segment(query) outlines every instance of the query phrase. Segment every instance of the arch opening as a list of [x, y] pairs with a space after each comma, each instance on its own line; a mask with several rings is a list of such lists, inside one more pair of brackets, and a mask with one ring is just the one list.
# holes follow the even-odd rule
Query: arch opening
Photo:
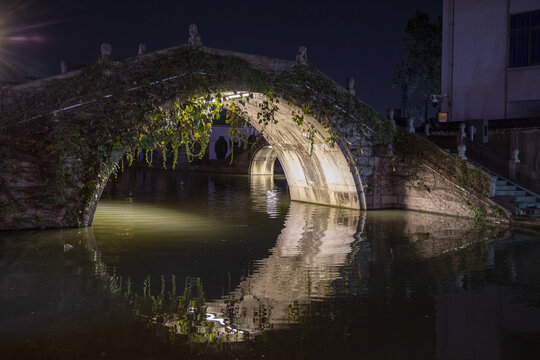
[[[292, 119], [291, 113], [301, 113], [301, 109], [282, 99], [278, 99], [278, 107], [274, 115], [276, 121], [264, 125], [256, 119], [260, 110], [260, 106], [266, 99], [265, 94], [255, 93], [250, 93], [244, 107], [246, 116], [244, 120], [262, 135], [266, 141], [267, 145], [259, 147], [253, 154], [249, 163], [249, 177], [274, 176], [277, 161], [286, 179], [291, 200], [309, 203], [355, 209], [366, 209], [365, 197], [361, 178], [347, 159], [347, 150], [338, 145], [339, 140], [333, 147], [326, 141], [331, 135], [313, 116], [305, 115], [301, 126]], [[103, 170], [102, 182], [94, 197], [94, 202], [89, 214], [88, 225], [92, 224], [93, 216], [102, 192], [113, 170], [112, 166]], [[222, 144], [213, 144], [215, 152], [222, 156], [227, 152], [228, 142], [224, 138], [220, 138]], [[230, 100], [226, 100], [224, 107], [230, 106]], [[225, 98], [229, 93], [224, 93]], [[117, 162], [113, 160], [111, 165]]]
[[274, 174], [276, 159], [280, 164], [287, 180], [291, 200], [340, 207], [358, 209], [366, 209], [365, 200], [361, 180], [347, 160], [345, 151], [336, 143], [333, 147], [326, 141], [331, 135], [313, 116], [305, 115], [302, 124], [296, 123], [290, 115], [294, 112], [301, 113], [300, 109], [281, 99], [275, 114], [275, 121], [263, 126], [253, 115], [257, 113], [259, 105], [265, 95], [259, 94], [252, 94], [252, 100], [246, 104], [246, 109], [249, 116], [246, 120], [262, 134], [268, 144], [257, 149], [251, 159], [249, 169], [249, 176], [268, 176]]

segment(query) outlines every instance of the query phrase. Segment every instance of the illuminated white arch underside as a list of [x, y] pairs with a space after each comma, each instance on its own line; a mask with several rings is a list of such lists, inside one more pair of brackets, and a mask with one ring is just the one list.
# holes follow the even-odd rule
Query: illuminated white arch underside
[[[304, 116], [304, 124], [300, 126], [294, 122], [291, 115], [292, 111], [301, 112], [299, 108], [288, 104], [284, 99], [277, 104], [278, 110], [275, 114], [276, 124], [269, 124], [265, 127], [257, 121], [256, 115], [260, 110], [258, 106], [265, 98], [263, 94], [253, 94], [246, 106], [250, 124], [263, 134], [269, 145], [260, 149], [254, 156], [250, 168], [250, 176], [256, 176], [273, 175], [274, 162], [277, 156], [282, 166], [288, 183], [291, 200], [357, 209], [365, 209], [365, 202], [363, 194], [361, 179], [353, 173], [342, 150], [338, 145], [331, 146], [324, 140], [331, 135], [312, 116]], [[307, 130], [312, 123], [316, 130], [313, 142], [313, 149], [310, 155], [310, 143]]]

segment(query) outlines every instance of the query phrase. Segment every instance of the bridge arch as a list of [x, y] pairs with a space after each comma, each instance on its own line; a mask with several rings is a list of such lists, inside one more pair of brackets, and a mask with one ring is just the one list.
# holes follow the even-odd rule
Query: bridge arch
[[[84, 69], [10, 88], [2, 96], [0, 129], [8, 128], [15, 135], [0, 144], [0, 151], [8, 154], [0, 160], [1, 167], [10, 168], [22, 163], [18, 174], [10, 173], [0, 179], [6, 186], [6, 196], [0, 196], [0, 210], [5, 216], [0, 229], [90, 226], [102, 191], [125, 151], [157, 128], [153, 115], [177, 102], [182, 103], [196, 95], [222, 93], [230, 98], [247, 95], [245, 108], [248, 122], [264, 136], [283, 166], [293, 200], [358, 209], [366, 209], [364, 190], [369, 171], [372, 144], [390, 144], [393, 127], [388, 121], [310, 65], [214, 49], [181, 46], [120, 61], [107, 58]], [[261, 122], [258, 116], [270, 92], [278, 102], [274, 121]], [[32, 178], [32, 183], [23, 183], [16, 178]], [[293, 114], [302, 114], [302, 120], [294, 118]]]
[[[253, 126], [262, 133], [268, 144], [257, 149], [252, 156], [249, 169], [249, 176], [264, 176], [273, 175], [275, 159], [279, 159], [288, 183], [291, 200], [356, 209], [366, 209], [364, 194], [362, 190], [362, 182], [355, 165], [347, 161], [347, 151], [335, 144], [331, 145], [326, 141], [330, 136], [329, 132], [313, 117], [304, 116], [302, 126], [295, 123], [289, 114], [301, 109], [295, 109], [293, 105], [280, 101], [278, 110], [275, 115], [277, 122], [263, 126], [256, 121], [249, 121]], [[254, 100], [247, 105], [248, 115], [257, 109], [257, 100], [262, 101], [263, 96], [255, 93]], [[308, 131], [312, 127], [317, 130], [310, 135]]]
[[249, 168], [249, 176], [270, 176], [274, 175], [274, 170], [275, 162], [278, 158], [276, 150], [274, 150], [272, 145], [264, 145], [255, 150], [250, 161]]
[[[270, 166], [271, 157], [278, 158], [284, 171], [288, 186], [291, 200], [323, 205], [334, 206], [353, 209], [367, 209], [362, 178], [350, 151], [345, 144], [347, 139], [338, 131], [331, 132], [312, 114], [302, 114], [302, 125], [295, 121], [292, 114], [301, 114], [304, 110], [295, 105], [293, 101], [278, 97], [275, 100], [276, 106], [272, 121], [265, 122], [259, 121], [262, 107], [268, 96], [259, 92], [248, 91], [249, 85], [234, 81], [223, 83], [218, 90], [223, 96], [225, 109], [235, 100], [240, 98], [246, 100], [242, 108], [245, 123], [252, 126], [263, 136], [269, 147], [258, 149], [252, 160], [253, 166], [262, 165], [268, 167], [264, 175], [273, 175], [273, 162]], [[102, 164], [99, 180], [96, 184], [95, 191], [86, 209], [88, 216], [87, 226], [91, 225], [101, 195], [110, 177], [117, 169], [116, 165], [124, 155], [124, 150], [112, 152], [108, 161]], [[161, 108], [165, 111], [171, 108], [174, 103], [182, 103], [190, 98], [191, 93], [183, 93], [162, 101]], [[250, 162], [249, 176], [262, 176], [257, 172]], [[327, 140], [332, 138], [332, 144]]]
[[[354, 209], [367, 209], [363, 186], [363, 182], [355, 162], [350, 160], [352, 155], [346, 146], [342, 146], [346, 141], [339, 132], [330, 133], [313, 115], [303, 114], [302, 124], [297, 124], [291, 114], [301, 114], [303, 110], [290, 101], [280, 98], [275, 99], [277, 105], [273, 114], [274, 120], [266, 123], [259, 121], [260, 110], [267, 98], [266, 94], [246, 91], [247, 85], [235, 83], [224, 83], [221, 92], [225, 98], [224, 107], [230, 106], [232, 97], [245, 99], [245, 103], [242, 107], [245, 121], [256, 129], [269, 145], [258, 149], [251, 160], [249, 174], [251, 176], [272, 175], [275, 158], [279, 159], [287, 181], [291, 200]], [[114, 170], [114, 165], [123, 154], [117, 151], [103, 170], [102, 180], [97, 186], [97, 190], [91, 201], [88, 225], [91, 225], [101, 194]], [[188, 98], [189, 94], [181, 94], [174, 97], [177, 102]], [[163, 109], [169, 108], [174, 100], [163, 101]], [[332, 144], [327, 140], [333, 137]]]

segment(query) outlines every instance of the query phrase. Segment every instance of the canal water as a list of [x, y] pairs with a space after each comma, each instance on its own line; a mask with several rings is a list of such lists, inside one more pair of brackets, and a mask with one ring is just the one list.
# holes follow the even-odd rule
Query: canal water
[[102, 195], [92, 228], [0, 233], [0, 359], [8, 359], [250, 359], [322, 359], [351, 358], [374, 359], [534, 359], [540, 355], [540, 235], [485, 225], [468, 220], [410, 211], [371, 211], [367, 213], [289, 201], [285, 178], [172, 172], [148, 169], [129, 169], [110, 182]]

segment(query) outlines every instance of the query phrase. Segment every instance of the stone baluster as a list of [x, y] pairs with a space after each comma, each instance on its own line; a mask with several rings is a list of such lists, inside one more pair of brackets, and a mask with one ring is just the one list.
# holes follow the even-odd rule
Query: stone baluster
[[520, 163], [519, 156], [519, 150], [518, 148], [514, 148], [513, 151], [513, 160], [515, 164]]
[[520, 162], [519, 157], [519, 149], [517, 148], [513, 148], [511, 152], [511, 157], [508, 162], [508, 176], [510, 180], [514, 180], [516, 178], [516, 174], [518, 166]]
[[189, 27], [189, 37], [188, 44], [193, 47], [201, 47], [202, 45], [202, 40], [198, 32], [198, 28], [196, 24], [190, 24]]
[[69, 70], [69, 65], [66, 61], [62, 61], [60, 65], [61, 69], [61, 74], [64, 74], [68, 72]]
[[388, 110], [387, 108], [387, 116], [391, 123], [395, 126], [394, 114], [394, 110], [393, 108], [389, 108]]
[[466, 127], [465, 123], [460, 123], [460, 139], [464, 139], [466, 137], [466, 133], [465, 128]]
[[138, 53], [139, 57], [140, 55], [144, 55], [146, 52], [146, 44], [142, 43], [140, 43], [138, 47]]
[[470, 125], [469, 128], [469, 138], [472, 142], [474, 139], [474, 137], [476, 133], [476, 127], [474, 125]]
[[355, 92], [354, 87], [355, 82], [354, 78], [351, 77], [347, 79], [347, 90], [350, 95], [355, 96]]
[[100, 51], [101, 49], [101, 58], [104, 59], [105, 59], [111, 56], [112, 50], [112, 45], [107, 43], [102, 43], [101, 46]]
[[410, 133], [414, 133], [415, 131], [414, 121], [414, 117], [413, 116], [409, 116], [408, 121], [408, 129]]
[[487, 143], [488, 141], [488, 133], [489, 127], [488, 129], [489, 121], [485, 119], [482, 120], [481, 130], [481, 134], [482, 143]]
[[458, 151], [460, 159], [465, 160], [463, 161], [467, 160], [466, 153], [466, 145], [462, 143], [458, 145]]
[[307, 63], [307, 47], [305, 46], [300, 46], [298, 49], [296, 57], [296, 63], [302, 65], [306, 65]]

